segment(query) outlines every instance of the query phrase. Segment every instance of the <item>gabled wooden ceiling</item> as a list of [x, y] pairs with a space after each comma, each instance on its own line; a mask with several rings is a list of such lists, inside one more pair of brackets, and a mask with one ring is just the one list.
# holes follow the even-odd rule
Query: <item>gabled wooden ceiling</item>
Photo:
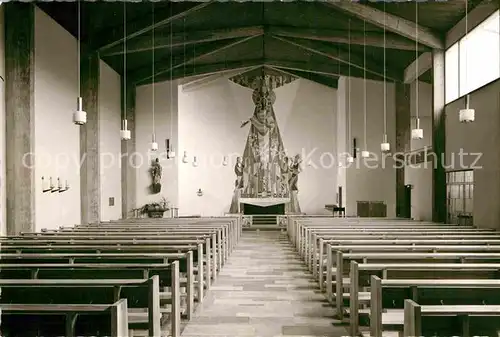
[[[415, 2], [357, 2], [332, 0], [320, 2], [167, 2], [126, 2], [94, 2], [41, 2], [36, 4], [74, 35], [78, 35], [78, 9], [80, 5], [81, 38], [90, 50], [98, 51], [102, 59], [121, 74], [127, 71], [127, 78], [138, 85], [161, 81], [221, 73], [233, 70], [265, 67], [336, 87], [338, 76], [364, 77], [375, 80], [402, 81], [404, 69], [415, 60], [416, 56], [431, 49], [444, 47], [444, 34], [465, 15], [465, 0], [419, 2], [418, 7]], [[481, 0], [469, 0], [468, 7], [471, 11]], [[430, 81], [429, 74], [424, 74], [421, 79]], [[126, 7], [126, 32], [124, 28], [124, 11]], [[124, 54], [126, 50], [126, 69], [124, 69]], [[418, 24], [414, 24], [418, 14]]]

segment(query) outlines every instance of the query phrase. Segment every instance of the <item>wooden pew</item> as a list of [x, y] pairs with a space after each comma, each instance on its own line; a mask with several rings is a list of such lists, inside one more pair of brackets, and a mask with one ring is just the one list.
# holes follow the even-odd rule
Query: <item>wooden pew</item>
[[335, 271], [336, 276], [335, 281], [336, 288], [335, 295], [336, 306], [338, 315], [342, 318], [343, 310], [343, 301], [344, 275], [349, 273], [350, 264], [352, 260], [364, 263], [468, 263], [500, 263], [500, 253], [457, 253], [453, 252], [441, 253], [377, 253], [358, 253], [344, 254], [341, 252], [337, 252]]
[[[67, 301], [72, 297], [65, 289], [71, 288], [75, 300], [87, 294], [91, 295], [93, 301], [106, 300], [106, 293], [93, 290], [103, 288], [111, 290], [115, 302], [119, 300], [123, 294], [124, 289], [147, 287], [148, 296], [147, 301], [148, 305], [147, 316], [148, 331], [150, 336], [161, 336], [160, 284], [158, 275], [155, 275], [148, 279], [88, 279], [76, 280], [64, 279], [28, 280], [18, 279], [0, 280], [0, 285], [2, 288], [2, 302], [15, 300], [17, 302], [22, 299], [25, 304], [36, 304], [28, 302], [44, 298], [48, 301], [57, 301], [57, 299]], [[178, 260], [172, 263], [172, 285], [171, 332], [172, 336], [180, 337], [180, 312], [179, 271]], [[129, 317], [134, 311], [129, 308]], [[33, 297], [36, 292], [38, 298]], [[129, 305], [133, 303], [128, 301]], [[128, 323], [131, 324], [131, 318]], [[136, 296], [135, 300], [139, 300]], [[29, 294], [32, 296], [25, 296]]]
[[[186, 315], [190, 320], [194, 310], [194, 303], [195, 295], [194, 288], [195, 282], [194, 278], [193, 257], [193, 251], [182, 254], [144, 253], [100, 253], [95, 254], [91, 253], [36, 253], [24, 254], [12, 253], [0, 254], [0, 261], [4, 265], [12, 264], [16, 267], [20, 265], [20, 261], [24, 261], [24, 264], [65, 264], [81, 270], [90, 264], [93, 266], [97, 264], [108, 265], [112, 265], [116, 267], [135, 269], [144, 270], [147, 268], [141, 268], [141, 265], [148, 264], [168, 264], [172, 261], [176, 261], [179, 266], [179, 261], [183, 259], [187, 260], [186, 267], [186, 279], [180, 279], [181, 283], [186, 289], [187, 302]], [[204, 282], [203, 273], [198, 273], [197, 292], [197, 297], [199, 303], [203, 300], [203, 286]]]
[[[402, 244], [398, 242], [388, 241], [381, 241], [382, 245], [337, 245], [327, 244], [327, 250], [326, 259], [322, 259], [318, 256], [319, 261], [316, 275], [320, 286], [320, 291], [326, 288], [327, 294], [331, 294], [328, 288], [332, 283], [333, 279], [332, 272], [337, 260], [333, 258], [337, 251], [344, 253], [366, 253], [389, 252], [394, 253], [398, 252], [405, 253], [411, 252], [420, 253], [462, 252], [493, 252], [500, 253], [500, 245], [490, 245], [486, 243], [482, 245], [438, 245], [441, 241], [437, 242], [433, 241], [436, 245], [429, 244], [426, 240], [422, 245], [420, 241], [415, 241], [412, 245]], [[321, 251], [320, 255], [324, 255]]]
[[207, 273], [210, 273], [210, 278], [206, 279], [214, 281], [216, 278], [216, 272], [222, 268], [222, 251], [217, 249], [216, 245], [212, 244], [214, 237], [210, 240], [201, 241], [197, 240], [183, 240], [184, 243], [174, 240], [160, 238], [122, 239], [117, 239], [113, 240], [110, 236], [107, 240], [87, 238], [76, 240], [60, 240], [44, 239], [40, 238], [36, 240], [24, 239], [5, 240], [0, 242], [3, 248], [16, 247], [16, 252], [29, 251], [31, 247], [38, 247], [38, 252], [45, 246], [55, 251], [59, 249], [64, 252], [62, 245], [66, 249], [71, 249], [71, 252], [88, 252], [92, 251], [96, 252], [111, 251], [115, 251], [119, 248], [120, 253], [125, 253], [128, 247], [143, 246], [151, 246], [151, 251], [155, 251], [154, 246], [162, 247], [161, 251], [176, 252], [186, 252], [192, 250], [198, 250], [198, 257], [201, 257], [203, 250], [200, 250], [200, 244], [204, 243], [205, 247], [204, 252], [204, 257], [206, 257], [207, 269]]
[[366, 305], [370, 303], [371, 296], [370, 292], [365, 289], [370, 286], [371, 276], [375, 275], [383, 279], [497, 279], [500, 275], [500, 263], [495, 264], [483, 263], [476, 264], [470, 263], [457, 264], [441, 263], [434, 264], [430, 263], [409, 263], [359, 264], [355, 261], [351, 261], [351, 265], [349, 277], [349, 293], [337, 294], [334, 296], [342, 296], [343, 301], [349, 299], [349, 311], [350, 331], [352, 335], [358, 335], [359, 317], [360, 314], [359, 309], [361, 305]]
[[17, 315], [61, 315], [65, 316], [66, 321], [65, 334], [66, 337], [77, 337], [75, 329], [76, 318], [80, 315], [90, 314], [94, 315], [99, 314], [104, 314], [110, 316], [110, 337], [129, 337], [127, 299], [121, 299], [111, 305], [103, 304], [49, 304], [0, 304], [1, 313], [4, 315], [3, 322], [4, 331], [6, 326], [10, 325], [6, 321], [5, 316], [8, 316]]
[[[404, 303], [404, 318], [403, 337], [422, 336], [432, 330], [428, 328], [437, 324], [436, 317], [439, 321], [439, 325], [447, 327], [448, 333], [457, 327], [457, 318], [460, 318], [459, 326], [462, 328], [455, 335], [462, 336], [484, 336], [489, 332], [494, 332], [497, 336], [500, 329], [500, 319], [496, 318], [500, 316], [500, 305], [420, 305], [410, 299], [406, 299]], [[480, 324], [483, 331], [471, 331], [471, 321], [479, 318], [484, 318], [478, 323], [474, 324], [476, 330]], [[486, 327], [490, 331], [484, 331]]]
[[[389, 327], [394, 325], [394, 320], [399, 321], [398, 316], [401, 317], [401, 313], [404, 307], [404, 300], [411, 299], [422, 305], [500, 305], [500, 280], [469, 279], [471, 280], [457, 279], [450, 280], [440, 279], [432, 279], [428, 280], [420, 279], [390, 280], [383, 280], [376, 276], [372, 276], [370, 290], [371, 294], [370, 309], [370, 331], [371, 337], [382, 337], [384, 332], [384, 326]], [[383, 310], [388, 307], [389, 302], [392, 306], [391, 311]]]

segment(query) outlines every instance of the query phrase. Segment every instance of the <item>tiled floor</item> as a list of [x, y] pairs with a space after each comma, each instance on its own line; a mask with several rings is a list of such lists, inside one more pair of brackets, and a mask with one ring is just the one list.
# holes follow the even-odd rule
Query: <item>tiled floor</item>
[[290, 336], [317, 337], [338, 337], [347, 335], [346, 329], [341, 326], [334, 326], [333, 311], [323, 295], [319, 293], [317, 286], [288, 242], [283, 233], [264, 232], [244, 232], [243, 237], [200, 307], [183, 332], [182, 337], [205, 337], [209, 336], [226, 337], [241, 337], [245, 336], [260, 337]]

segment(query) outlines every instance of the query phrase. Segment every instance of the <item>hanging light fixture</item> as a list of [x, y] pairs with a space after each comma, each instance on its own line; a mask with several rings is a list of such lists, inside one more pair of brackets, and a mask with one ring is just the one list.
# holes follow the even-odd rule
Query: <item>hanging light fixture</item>
[[223, 159], [222, 165], [225, 166], [229, 165], [228, 164], [228, 160], [227, 156], [224, 156]]
[[387, 68], [386, 59], [386, 16], [385, 1], [384, 4], [384, 27], [383, 32], [384, 46], [383, 50], [384, 74], [384, 90], [383, 105], [384, 105], [383, 109], [383, 113], [384, 121], [383, 119], [384, 127], [383, 125], [384, 130], [383, 139], [381, 145], [381, 152], [390, 152], [390, 143], [388, 142], [387, 131], [387, 94], [386, 71], [386, 66]]
[[124, 32], [123, 49], [124, 53], [123, 60], [124, 65], [123, 66], [123, 102], [124, 118], [122, 122], [122, 128], [120, 131], [120, 135], [121, 139], [126, 141], [131, 139], [131, 132], [128, 128], [127, 113], [127, 65], [126, 53], [127, 51], [126, 40], [126, 35], [127, 31], [126, 26], [126, 2], [123, 3], [124, 9], [123, 7], [124, 13], [123, 17], [124, 27]]
[[[171, 71], [170, 74], [170, 126], [170, 136], [172, 140], [173, 138], [173, 98], [172, 100], [173, 94], [172, 82], [173, 76]], [[171, 48], [170, 57], [170, 65], [172, 65], [173, 61], [173, 55], [172, 51], [173, 41], [173, 27], [172, 25], [173, 19], [170, 23], [170, 44]], [[167, 156], [170, 160], [171, 159], [175, 158], [176, 154], [175, 151], [169, 139], [169, 145], [167, 151]]]
[[[416, 140], [423, 139], [423, 129], [420, 128], [419, 109], [419, 81], [418, 76], [416, 80], [415, 106], [416, 114], [415, 112], [416, 119], [416, 123], [415, 128], [411, 130], [411, 139]], [[416, 65], [416, 69], [420, 69], [418, 63], [419, 63], [418, 44], [418, 27], [417, 29], [418, 21], [418, 3], [416, 0], [415, 5], [415, 15], [416, 21], [415, 19], [416, 27], [415, 31], [416, 35], [415, 48]]]
[[[475, 110], [469, 107], [470, 101], [470, 96], [471, 95], [467, 94], [465, 100], [465, 108], [459, 111], [459, 121], [462, 123], [469, 123], [475, 121]], [[468, 0], [465, 0], [465, 40], [467, 40], [468, 34]], [[468, 46], [466, 46], [464, 53], [465, 72], [464, 77], [465, 75], [464, 83], [467, 83], [467, 52]]]
[[364, 42], [363, 49], [363, 57], [364, 85], [364, 149], [361, 153], [361, 157], [366, 158], [368, 158], [370, 155], [369, 151], [367, 151], [367, 91], [366, 70], [366, 21], [364, 21], [363, 28], [363, 38]]
[[184, 163], [188, 163], [188, 160], [187, 151], [184, 151], [182, 159], [183, 164]]
[[197, 167], [198, 165], [197, 158], [195, 155], [193, 158], [193, 164], [192, 162], [193, 167]]
[[73, 120], [74, 124], [78, 125], [82, 125], [86, 124], [87, 120], [87, 113], [83, 109], [83, 101], [81, 95], [81, 9], [80, 0], [78, 0], [77, 4], [78, 10], [78, 29], [77, 52], [77, 60], [78, 66], [77, 70], [78, 76], [78, 92], [79, 96], [77, 99], [77, 108], [73, 115]]
[[[351, 148], [351, 19], [349, 19], [348, 28], [348, 58], [349, 62], [348, 71], [348, 107], [347, 111], [348, 123], [347, 138], [349, 142], [348, 148]], [[350, 164], [354, 162], [354, 158], [352, 154], [357, 149], [353, 148], [347, 155], [346, 158], [346, 162]]]
[[153, 129], [151, 147], [151, 151], [157, 151], [158, 149], [158, 144], [156, 140], [155, 127], [155, 48], [154, 50], [155, 44], [155, 30], [154, 26], [155, 22], [154, 2], [151, 3], [152, 7], [152, 27], [153, 25], [152, 34], [152, 115]]

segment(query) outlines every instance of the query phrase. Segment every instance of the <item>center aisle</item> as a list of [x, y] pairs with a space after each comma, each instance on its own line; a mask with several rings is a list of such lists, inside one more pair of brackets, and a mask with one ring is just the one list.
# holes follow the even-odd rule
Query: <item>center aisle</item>
[[338, 337], [347, 335], [346, 328], [339, 326], [334, 326], [333, 309], [327, 302], [324, 295], [320, 294], [317, 286], [287, 239], [285, 235], [278, 232], [261, 231], [263, 232], [244, 232], [240, 241], [202, 304], [184, 330], [182, 336], [187, 337], [215, 336], [238, 337], [248, 336], [259, 337], [291, 336], [316, 337]]

